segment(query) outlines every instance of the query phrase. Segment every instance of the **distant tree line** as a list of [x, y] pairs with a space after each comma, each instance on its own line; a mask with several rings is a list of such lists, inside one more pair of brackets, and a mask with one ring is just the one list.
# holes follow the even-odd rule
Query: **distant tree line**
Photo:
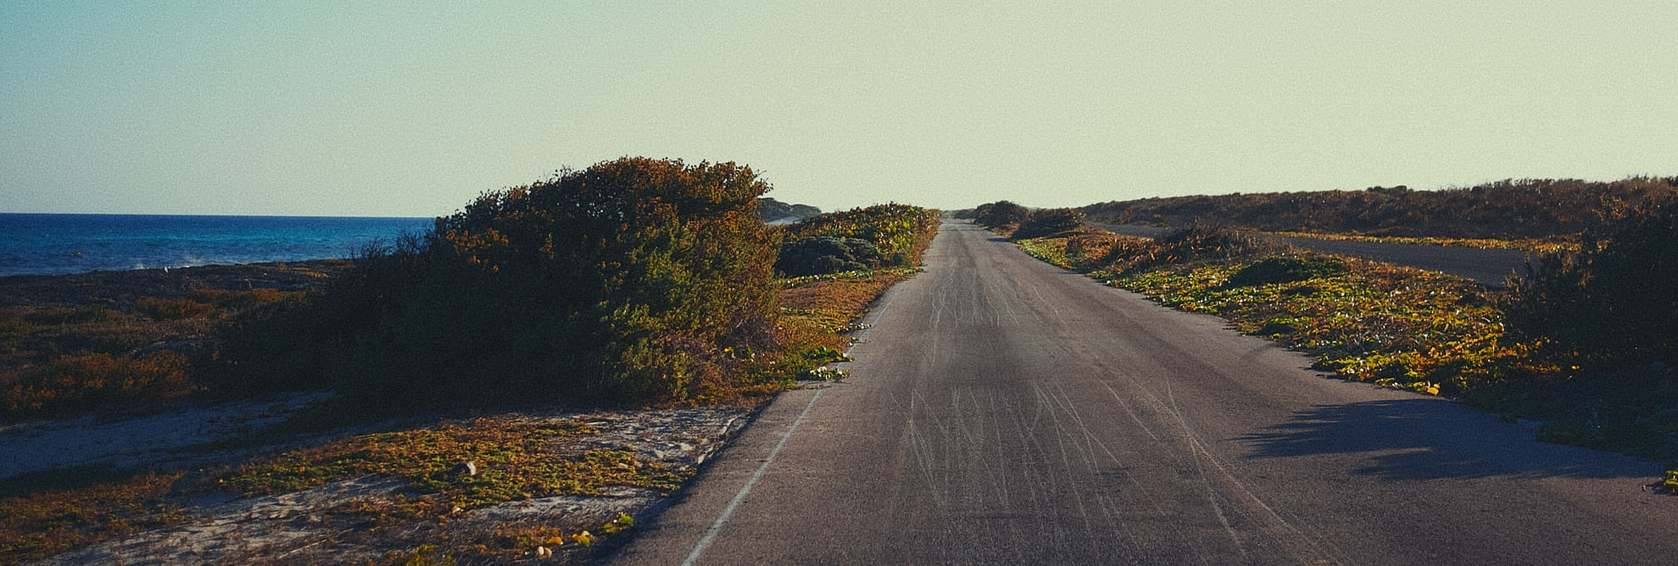
[[1578, 234], [1602, 218], [1603, 211], [1633, 207], [1678, 193], [1678, 177], [1634, 177], [1612, 182], [1593, 182], [1569, 179], [1506, 180], [1463, 188], [1415, 191], [1405, 186], [1310, 192], [1259, 193], [1153, 198], [1092, 204], [1081, 208], [1089, 217], [1103, 222], [1182, 226], [1213, 224], [1255, 230], [1349, 232], [1377, 235], [1501, 238], [1538, 238]]

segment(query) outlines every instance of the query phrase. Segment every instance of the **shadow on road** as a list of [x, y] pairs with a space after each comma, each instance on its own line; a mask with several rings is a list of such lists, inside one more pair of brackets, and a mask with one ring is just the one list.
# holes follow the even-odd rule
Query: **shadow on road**
[[1287, 423], [1241, 437], [1241, 441], [1256, 450], [1256, 457], [1290, 457], [1331, 454], [1365, 455], [1368, 464], [1354, 469], [1356, 473], [1392, 479], [1422, 480], [1456, 478], [1532, 478], [1569, 477], [1584, 478], [1647, 477], [1660, 471], [1658, 466], [1624, 456], [1587, 449], [1537, 442], [1530, 427], [1501, 421], [1450, 402], [1424, 398], [1404, 400], [1387, 400], [1315, 407], [1298, 413]]

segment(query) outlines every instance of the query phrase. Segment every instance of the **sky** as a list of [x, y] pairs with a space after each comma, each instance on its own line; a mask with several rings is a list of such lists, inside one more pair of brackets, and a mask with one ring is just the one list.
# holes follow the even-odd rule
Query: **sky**
[[1549, 1], [1133, 2], [1060, 3], [1016, 2], [612, 2], [3, 2], [0, 14], [0, 212], [50, 212], [435, 216], [453, 211], [477, 194], [626, 155], [747, 163], [775, 187], [770, 197], [832, 209], [892, 201], [955, 209], [1005, 198], [1036, 206], [1062, 206], [1154, 196], [1338, 189], [1401, 184], [1427, 189], [1523, 177], [1615, 178], [1678, 172], [1678, 2]]

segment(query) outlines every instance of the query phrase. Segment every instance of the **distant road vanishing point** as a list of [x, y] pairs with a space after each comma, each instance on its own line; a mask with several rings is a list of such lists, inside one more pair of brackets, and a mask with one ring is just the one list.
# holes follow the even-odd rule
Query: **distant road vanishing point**
[[878, 305], [852, 354], [851, 377], [827, 387], [784, 393], [667, 509], [615, 558], [628, 564], [1240, 564], [1671, 564], [1678, 555], [1678, 498], [1651, 493], [1643, 486], [1663, 472], [1659, 466], [1629, 457], [1536, 442], [1531, 426], [1505, 422], [1446, 400], [1323, 378], [1307, 368], [1310, 360], [1259, 338], [1240, 335], [1214, 317], [1178, 312], [1029, 258], [1015, 246], [969, 223], [946, 223], [926, 258], [926, 272], [894, 288]]

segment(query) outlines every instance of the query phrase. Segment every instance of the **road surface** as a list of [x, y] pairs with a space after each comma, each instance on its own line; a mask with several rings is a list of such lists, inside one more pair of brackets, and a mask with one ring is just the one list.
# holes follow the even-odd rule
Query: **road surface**
[[[1522, 250], [1476, 248], [1417, 244], [1317, 239], [1313, 238], [1268, 236], [1280, 242], [1319, 252], [1360, 257], [1394, 264], [1447, 273], [1471, 279], [1491, 287], [1501, 287], [1510, 274], [1524, 270], [1527, 254]], [[1153, 238], [1171, 232], [1170, 228], [1140, 225], [1089, 223], [1090, 225], [1121, 234]]]
[[1010, 244], [967, 223], [946, 223], [926, 258], [926, 271], [886, 294], [852, 354], [851, 377], [827, 388], [783, 393], [674, 505], [648, 523], [616, 559], [624, 564], [1336, 564], [1556, 564], [1671, 563], [1678, 555], [1678, 498], [1646, 491], [1661, 467], [1626, 457], [1536, 442], [1530, 426], [1505, 423], [1452, 402], [1323, 378], [1306, 369], [1309, 360], [1264, 340], [1235, 333], [1214, 317], [1177, 312], [1032, 259]]

